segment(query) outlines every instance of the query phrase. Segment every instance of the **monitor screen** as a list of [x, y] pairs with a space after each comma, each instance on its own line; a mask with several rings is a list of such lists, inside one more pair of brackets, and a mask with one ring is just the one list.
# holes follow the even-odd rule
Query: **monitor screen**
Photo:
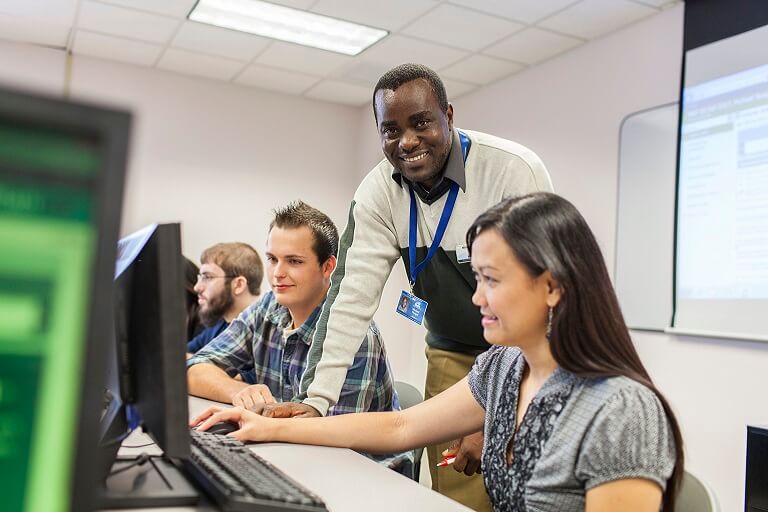
[[103, 362], [100, 342], [108, 333], [108, 325], [101, 320], [109, 310], [110, 268], [118, 228], [129, 121], [127, 114], [51, 99], [0, 90], [0, 283], [0, 481], [3, 509], [23, 511], [89, 510], [93, 499], [92, 442], [97, 425], [98, 391], [88, 387]]
[[[190, 505], [197, 502], [198, 494], [189, 484], [180, 468], [182, 462], [190, 458], [185, 356], [186, 344], [186, 319], [180, 229], [179, 224], [161, 224], [149, 226], [120, 240], [115, 270], [113, 334], [109, 341], [111, 355], [106, 366], [107, 395], [110, 401], [102, 415], [101, 425], [99, 470], [104, 482], [100, 503], [101, 508], [128, 508]], [[163, 452], [162, 457], [117, 457], [118, 451], [123, 440], [139, 426], [154, 439]]]
[[[162, 224], [149, 226], [120, 240], [115, 274], [114, 327], [115, 359], [109, 367], [116, 376], [108, 376], [108, 386], [118, 384], [118, 389], [109, 389], [114, 400], [124, 407], [126, 415], [130, 414], [129, 406], [135, 411], [136, 421], [141, 423], [144, 430], [156, 441], [167, 457], [185, 459], [189, 456], [188, 414], [185, 363], [185, 344], [186, 340], [183, 271], [179, 224]], [[131, 419], [126, 419], [125, 424], [130, 428]]]

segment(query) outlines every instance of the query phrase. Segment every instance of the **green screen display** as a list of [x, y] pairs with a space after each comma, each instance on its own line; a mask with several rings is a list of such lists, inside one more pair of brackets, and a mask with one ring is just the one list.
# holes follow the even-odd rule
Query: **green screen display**
[[[63, 511], [69, 508], [82, 380], [92, 269], [95, 253], [96, 233], [93, 192], [85, 178], [94, 174], [100, 164], [87, 143], [48, 131], [16, 130], [0, 123], [0, 290], [0, 459], [0, 493], [3, 511]], [[45, 174], [57, 176], [55, 181], [45, 180]]]

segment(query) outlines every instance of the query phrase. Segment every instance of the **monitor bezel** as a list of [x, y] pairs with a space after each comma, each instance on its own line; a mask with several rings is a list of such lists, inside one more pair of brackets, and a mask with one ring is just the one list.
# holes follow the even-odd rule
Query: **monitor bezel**
[[31, 183], [67, 182], [88, 187], [97, 199], [92, 224], [97, 234], [87, 307], [86, 334], [81, 360], [82, 378], [79, 387], [79, 409], [74, 417], [79, 419], [75, 431], [70, 487], [70, 510], [93, 510], [96, 502], [97, 462], [94, 440], [98, 437], [99, 417], [103, 403], [103, 387], [92, 384], [103, 381], [104, 341], [110, 335], [112, 304], [112, 284], [117, 243], [121, 217], [131, 124], [131, 115], [126, 111], [50, 96], [31, 94], [7, 88], [0, 88], [0, 118], [53, 130], [94, 137], [98, 140], [101, 163], [98, 173], [88, 177], [69, 178], [43, 172], [30, 173], [7, 171], [16, 178]]

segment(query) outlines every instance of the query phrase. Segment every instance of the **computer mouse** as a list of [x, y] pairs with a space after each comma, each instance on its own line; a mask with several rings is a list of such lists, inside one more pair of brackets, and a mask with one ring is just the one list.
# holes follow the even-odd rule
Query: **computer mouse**
[[238, 430], [240, 428], [238, 424], [224, 421], [215, 424], [208, 429], [207, 432], [219, 435], [225, 435], [231, 432]]

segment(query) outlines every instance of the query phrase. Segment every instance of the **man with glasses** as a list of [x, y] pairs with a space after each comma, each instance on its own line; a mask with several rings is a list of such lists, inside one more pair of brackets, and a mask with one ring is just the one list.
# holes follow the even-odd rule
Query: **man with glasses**
[[[198, 316], [206, 328], [187, 343], [187, 358], [191, 357], [217, 336], [246, 308], [259, 299], [260, 287], [263, 277], [263, 264], [256, 250], [248, 244], [235, 242], [237, 243], [220, 243], [206, 249], [201, 255], [201, 266], [194, 289], [197, 294], [199, 307]], [[242, 376], [246, 376], [248, 372], [244, 372]]]

